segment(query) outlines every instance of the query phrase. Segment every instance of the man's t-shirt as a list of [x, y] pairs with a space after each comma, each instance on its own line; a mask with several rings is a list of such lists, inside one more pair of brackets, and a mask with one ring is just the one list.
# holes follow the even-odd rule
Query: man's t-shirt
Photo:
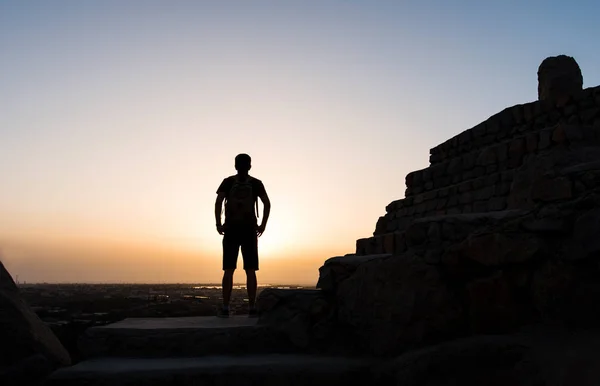
[[[233, 175], [224, 179], [217, 190], [217, 194], [221, 193], [221, 192], [225, 193], [226, 200], [225, 207], [225, 220], [224, 224], [227, 225], [227, 213], [228, 215], [227, 200], [228, 196], [234, 184], [237, 176]], [[265, 193], [265, 188], [263, 184], [260, 180], [250, 176], [248, 177], [252, 186], [253, 199], [256, 203], [257, 198]], [[254, 215], [252, 224], [235, 224], [240, 226], [247, 225], [252, 226], [257, 224], [257, 220], [256, 215]]]

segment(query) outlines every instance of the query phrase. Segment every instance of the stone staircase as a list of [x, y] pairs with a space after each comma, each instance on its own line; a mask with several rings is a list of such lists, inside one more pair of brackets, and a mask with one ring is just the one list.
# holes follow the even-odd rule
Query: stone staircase
[[[521, 184], [515, 181], [516, 173], [528, 163], [550, 152], [573, 145], [596, 147], [600, 144], [600, 87], [586, 88], [563, 105], [558, 107], [544, 101], [537, 101], [508, 108], [430, 150], [430, 167], [407, 174], [405, 198], [393, 201], [386, 208], [386, 214], [378, 219], [373, 236], [357, 240], [356, 255], [387, 254], [401, 254], [406, 248], [404, 242], [406, 230], [415, 223], [434, 217], [476, 213], [488, 213], [531, 208], [530, 202], [524, 202], [515, 193], [525, 185], [531, 185], [532, 181], [528, 180]], [[574, 187], [562, 179], [546, 185], [539, 183], [533, 198], [543, 200], [550, 191], [569, 199]], [[552, 200], [564, 198], [552, 196]]]
[[225, 319], [213, 317], [153, 318], [131, 318], [109, 325], [90, 328], [80, 342], [80, 349], [87, 359], [71, 367], [63, 368], [52, 374], [46, 384], [50, 386], [85, 385], [326, 385], [351, 385], [368, 383], [371, 360], [367, 359], [309, 354], [303, 348], [293, 344], [287, 335], [253, 318], [241, 315]]

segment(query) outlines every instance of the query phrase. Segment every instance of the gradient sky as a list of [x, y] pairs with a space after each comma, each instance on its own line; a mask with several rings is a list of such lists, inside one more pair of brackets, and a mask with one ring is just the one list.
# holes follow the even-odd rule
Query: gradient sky
[[272, 200], [272, 216], [260, 243], [262, 283], [316, 283], [319, 265], [328, 257], [353, 252], [356, 239], [370, 236], [387, 203], [404, 196], [404, 178], [407, 173], [427, 166], [429, 149], [508, 106], [537, 100], [537, 67], [545, 57], [564, 53], [575, 57], [583, 71], [584, 87], [600, 85], [598, 1], [360, 1], [356, 0], [272, 1], [0, 1], [0, 244], [8, 270], [28, 282], [211, 282], [220, 281], [220, 237], [214, 229], [213, 207], [216, 189], [223, 178], [234, 173], [233, 157], [243, 151], [253, 156], [252, 174], [263, 181]]

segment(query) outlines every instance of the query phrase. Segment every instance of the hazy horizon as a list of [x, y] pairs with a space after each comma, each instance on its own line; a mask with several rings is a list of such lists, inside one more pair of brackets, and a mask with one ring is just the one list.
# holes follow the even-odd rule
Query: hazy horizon
[[[592, 47], [600, 32], [596, 18], [600, 4], [589, 0], [554, 5], [547, 2], [405, 1], [233, 1], [205, 2], [117, 1], [0, 1], [0, 106], [0, 177], [0, 250], [9, 272], [28, 282], [102, 281], [107, 282], [220, 282], [221, 272], [221, 238], [215, 230], [213, 210], [217, 187], [225, 177], [234, 174], [233, 158], [242, 151], [253, 156], [252, 174], [263, 181], [272, 201], [272, 213], [265, 234], [259, 239], [259, 283], [316, 283], [319, 268], [327, 258], [354, 252], [356, 239], [370, 237], [387, 204], [404, 196], [405, 174], [428, 166], [429, 149], [507, 107], [537, 100], [537, 68], [544, 58], [561, 54], [573, 56], [582, 68], [584, 87], [600, 85], [600, 52]], [[234, 280], [244, 281], [241, 269]]]

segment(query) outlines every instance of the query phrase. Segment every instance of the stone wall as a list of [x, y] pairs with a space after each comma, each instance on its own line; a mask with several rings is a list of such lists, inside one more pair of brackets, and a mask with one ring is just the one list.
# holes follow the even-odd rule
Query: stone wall
[[[407, 174], [405, 198], [391, 202], [386, 208], [386, 214], [378, 219], [373, 237], [357, 240], [356, 254], [361, 255], [381, 253], [402, 253], [404, 232], [415, 220], [438, 216], [464, 214], [483, 213], [531, 207], [531, 200], [519, 199], [520, 182], [515, 180], [515, 174], [527, 163], [561, 147], [570, 146], [574, 143], [600, 142], [600, 86], [585, 89], [571, 97], [555, 103], [543, 100], [510, 107], [430, 150], [430, 167]], [[540, 184], [536, 199], [540, 199], [554, 191], [572, 191], [574, 187], [571, 181], [562, 179], [549, 185]]]

